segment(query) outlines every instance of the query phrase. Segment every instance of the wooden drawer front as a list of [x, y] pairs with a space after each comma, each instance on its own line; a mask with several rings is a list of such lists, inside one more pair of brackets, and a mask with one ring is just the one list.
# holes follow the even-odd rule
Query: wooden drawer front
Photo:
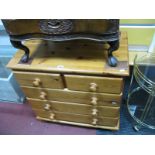
[[64, 88], [63, 85], [62, 79], [61, 78], [59, 74], [53, 74], [41, 73], [25, 72], [14, 72], [14, 74], [17, 80], [20, 84], [22, 86], [27, 86], [36, 87], [47, 88], [60, 89]]
[[117, 78], [103, 77], [87, 76], [70, 75], [65, 75], [66, 82], [68, 89], [73, 90], [87, 91], [106, 93], [113, 93], [120, 94], [122, 92], [122, 88], [123, 80], [122, 78]]
[[116, 118], [117, 119], [105, 117], [99, 118], [95, 118], [91, 116], [85, 115], [72, 114], [66, 113], [55, 112], [53, 113], [54, 112], [49, 112], [41, 110], [36, 110], [34, 111], [37, 116], [44, 118], [46, 118], [52, 121], [59, 121], [59, 120], [79, 123], [89, 124], [93, 126], [98, 126], [96, 125], [103, 126], [110, 126], [114, 127], [118, 125], [118, 120], [120, 119]]
[[109, 20], [105, 19], [17, 19], [15, 20], [3, 20], [4, 25], [7, 31], [10, 35], [20, 35], [37, 33], [38, 34], [42, 33], [45, 34], [52, 35], [71, 34], [83, 33], [88, 34], [88, 33], [97, 34], [103, 34], [114, 33], [118, 32], [119, 28], [118, 19]]
[[81, 104], [73, 103], [69, 103], [53, 101], [43, 101], [39, 100], [29, 99], [29, 103], [30, 103], [33, 109], [38, 109], [48, 111], [53, 111], [69, 113], [78, 114], [87, 115], [103, 117], [109, 117], [118, 118], [119, 116], [119, 107], [113, 107], [103, 106], [99, 106], [93, 107], [95, 106]]
[[109, 104], [107, 105], [114, 106], [112, 105], [118, 106], [121, 100], [122, 94], [112, 94], [96, 93], [82, 92], [66, 90], [47, 89], [45, 89], [29, 87], [22, 87], [23, 90], [25, 94], [28, 98], [40, 99], [45, 100], [50, 100], [64, 102], [82, 103], [83, 104], [100, 105]]

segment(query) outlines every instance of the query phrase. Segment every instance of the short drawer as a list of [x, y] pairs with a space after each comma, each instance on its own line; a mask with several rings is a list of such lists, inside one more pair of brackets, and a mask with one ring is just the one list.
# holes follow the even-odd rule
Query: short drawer
[[16, 72], [15, 70], [14, 74], [17, 80], [20, 84], [22, 86], [29, 86], [34, 87], [47, 88], [60, 89], [64, 88], [63, 85], [63, 83], [60, 75], [58, 74], [52, 74], [42, 73], [26, 72]]
[[113, 93], [118, 94], [122, 92], [123, 80], [123, 78], [117, 78], [105, 77], [91, 76], [87, 76], [71, 75], [65, 75], [66, 84], [68, 89], [73, 90], [85, 91], [89, 92], [90, 91], [94, 92], [109, 93]]
[[50, 112], [49, 112], [41, 110], [36, 110], [34, 111], [36, 115], [42, 118], [45, 118], [51, 121], [57, 121], [55, 122], [63, 121], [72, 122], [85, 124], [89, 124], [89, 125], [97, 127], [98, 126], [105, 126], [116, 127], [118, 124], [119, 120], [118, 118], [114, 119], [114, 118], [103, 117], [95, 118], [91, 116], [85, 115], [72, 114], [66, 113], [54, 112], [56, 113]]
[[86, 105], [82, 104], [74, 103], [70, 103], [54, 101], [43, 101], [34, 99], [30, 99], [28, 100], [32, 107], [32, 109], [36, 109], [48, 111], [64, 112], [67, 113], [78, 114], [94, 116], [103, 117], [109, 117], [118, 118], [119, 116], [119, 109], [121, 108], [117, 107], [99, 106]]
[[120, 100], [121, 102], [122, 94], [116, 94], [98, 93], [84, 92], [80, 91], [76, 91], [56, 89], [46, 89], [40, 88], [26, 87], [22, 87], [22, 89], [25, 94], [28, 98], [39, 99], [44, 100], [48, 100], [64, 102], [69, 102], [85, 104], [96, 105], [104, 105], [105, 103], [111, 106], [119, 106]]

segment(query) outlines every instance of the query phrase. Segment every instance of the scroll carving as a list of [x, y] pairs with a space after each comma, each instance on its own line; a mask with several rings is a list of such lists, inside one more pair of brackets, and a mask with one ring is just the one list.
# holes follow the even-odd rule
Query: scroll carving
[[40, 29], [43, 33], [50, 34], [55, 34], [55, 35], [59, 34], [63, 34], [71, 32], [73, 28], [73, 24], [71, 20], [67, 19], [48, 19], [43, 20], [40, 20]]

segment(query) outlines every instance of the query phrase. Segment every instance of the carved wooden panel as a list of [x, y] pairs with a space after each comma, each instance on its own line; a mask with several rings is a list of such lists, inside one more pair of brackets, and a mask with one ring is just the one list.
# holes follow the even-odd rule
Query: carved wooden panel
[[48, 19], [42, 19], [44, 20], [40, 20], [39, 25], [40, 25], [40, 29], [43, 33], [50, 34], [63, 34], [71, 32], [73, 28], [73, 24], [71, 20], [65, 19], [50, 19], [46, 20]]

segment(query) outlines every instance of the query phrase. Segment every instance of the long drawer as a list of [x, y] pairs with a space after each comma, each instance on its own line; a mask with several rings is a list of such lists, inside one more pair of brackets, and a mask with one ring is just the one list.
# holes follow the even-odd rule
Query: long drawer
[[109, 117], [118, 118], [119, 116], [119, 109], [121, 108], [117, 107], [99, 106], [86, 105], [82, 104], [74, 103], [70, 103], [54, 101], [43, 101], [35, 99], [28, 99], [28, 100], [32, 107], [32, 109], [36, 110], [36, 109], [48, 111], [53, 111], [69, 113], [76, 114], [88, 115], [102, 117]]
[[119, 104], [121, 100], [122, 94], [115, 94], [97, 93], [84, 92], [76, 91], [72, 91], [64, 89], [65, 90], [51, 89], [45, 89], [29, 87], [22, 87], [22, 89], [27, 97], [30, 98], [46, 100], [50, 100], [64, 102], [82, 103], [83, 104], [100, 105], [104, 105], [105, 103], [111, 105], [119, 105]]
[[118, 78], [104, 77], [90, 76], [74, 75], [65, 75], [66, 84], [68, 89], [73, 90], [88, 91], [103, 93], [113, 93], [120, 94], [122, 91], [123, 82], [123, 78]]
[[17, 80], [20, 84], [22, 86], [29, 86], [34, 87], [47, 88], [58, 89], [62, 89], [64, 88], [61, 76], [59, 75], [61, 74], [54, 74], [42, 73], [26, 72], [20, 72], [14, 71], [14, 74]]
[[[67, 35], [72, 34], [78, 34], [76, 33], [85, 34], [92, 34], [103, 35], [105, 32], [105, 35], [112, 34], [118, 32], [119, 28], [119, 20], [117, 19], [110, 20], [106, 19], [16, 19], [12, 20], [10, 19], [5, 20], [2, 20], [7, 31], [10, 35], [14, 35], [14, 36], [18, 35], [33, 34], [42, 34], [54, 35], [52, 36], [67, 34]], [[65, 36], [64, 39], [66, 38]]]
[[114, 127], [118, 126], [119, 119], [118, 118], [114, 118], [102, 117], [95, 118], [91, 116], [85, 115], [72, 114], [66, 113], [54, 112], [56, 113], [51, 112], [48, 112], [43, 110], [36, 110], [34, 111], [36, 115], [42, 118], [45, 118], [51, 121], [66, 121], [79, 123], [83, 124], [81, 123], [88, 124], [94, 126], [107, 126]]

